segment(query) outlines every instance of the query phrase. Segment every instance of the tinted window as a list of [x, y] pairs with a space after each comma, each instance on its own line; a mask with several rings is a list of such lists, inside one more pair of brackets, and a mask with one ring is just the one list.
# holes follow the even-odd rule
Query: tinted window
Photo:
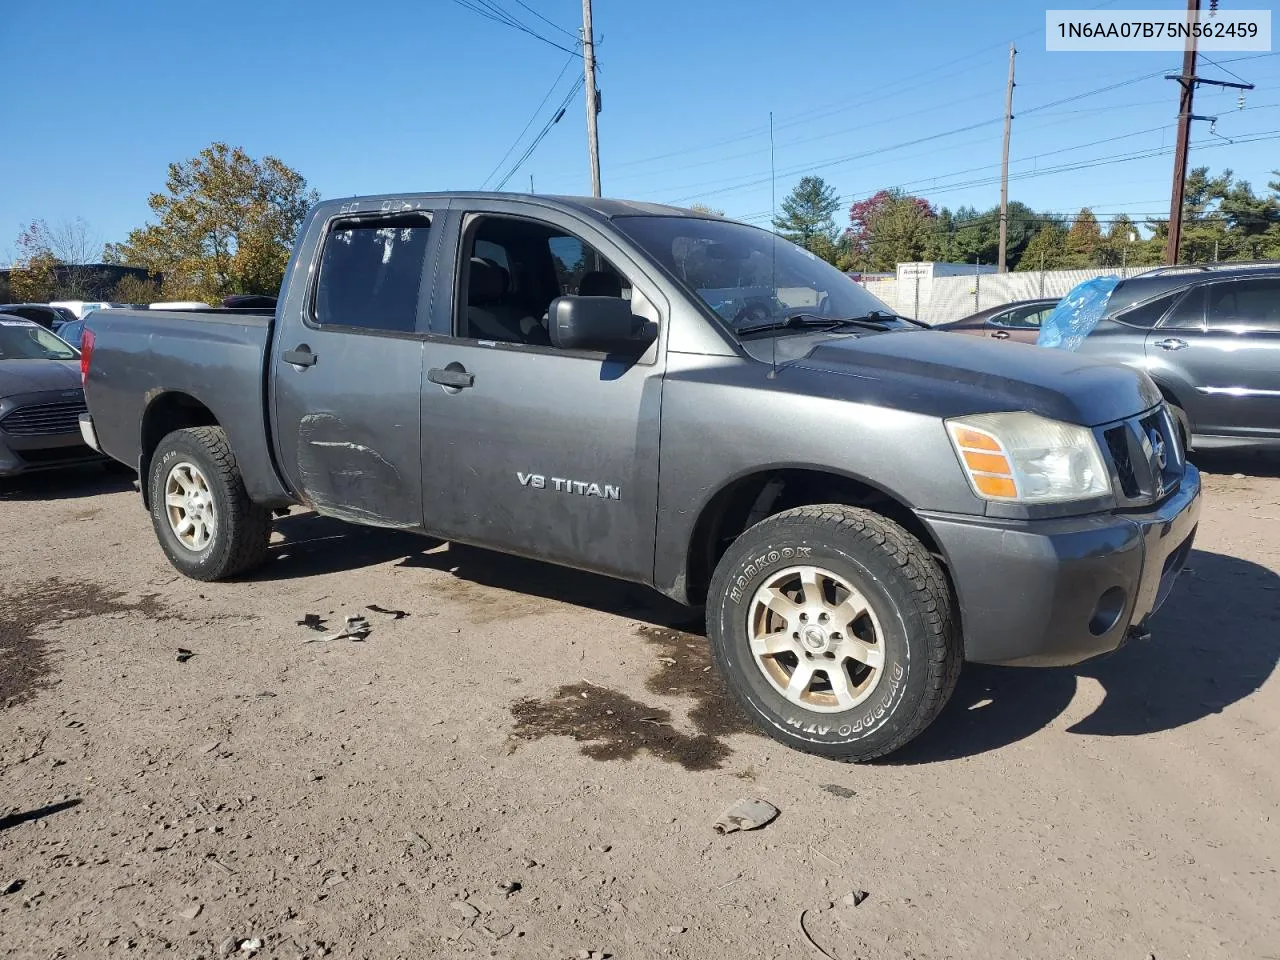
[[419, 295], [430, 228], [429, 218], [419, 214], [372, 220], [337, 222], [328, 234], [322, 254], [315, 304], [315, 319], [319, 324], [398, 332], [411, 332], [415, 329]]
[[42, 359], [67, 360], [73, 359], [78, 355], [72, 348], [44, 328], [23, 320], [7, 320], [0, 317], [0, 360]]
[[1230, 332], [1280, 331], [1280, 279], [1245, 279], [1229, 282], [1209, 285], [1206, 317], [1208, 329]]
[[19, 316], [37, 323], [46, 327], [51, 327], [55, 318], [53, 311], [30, 307], [19, 307], [4, 311], [14, 315]]
[[1021, 307], [999, 314], [990, 321], [993, 325], [1018, 329], [1038, 329], [1042, 321], [1054, 308], [1035, 305]]
[[1197, 287], [1189, 291], [1162, 322], [1161, 327], [1169, 329], [1203, 330], [1204, 324], [1204, 287]]
[[1177, 295], [1166, 295], [1113, 317], [1118, 321], [1135, 327], [1150, 328], [1161, 318], [1171, 305]]

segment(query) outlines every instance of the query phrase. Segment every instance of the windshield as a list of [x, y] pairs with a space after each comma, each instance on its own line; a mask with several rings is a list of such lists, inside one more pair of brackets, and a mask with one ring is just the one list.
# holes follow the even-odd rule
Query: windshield
[[76, 351], [60, 339], [42, 327], [27, 321], [0, 319], [0, 360], [27, 359], [44, 359], [71, 360], [77, 357]]
[[798, 315], [835, 321], [863, 317], [875, 312], [892, 319], [894, 311], [850, 278], [814, 254], [767, 231], [737, 223], [685, 217], [636, 217], [616, 217], [615, 224], [661, 263], [735, 331], [779, 323]]

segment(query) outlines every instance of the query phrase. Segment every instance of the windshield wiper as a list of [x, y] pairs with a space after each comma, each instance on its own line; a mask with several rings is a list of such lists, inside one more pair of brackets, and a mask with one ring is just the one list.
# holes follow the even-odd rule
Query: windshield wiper
[[779, 320], [745, 326], [737, 329], [737, 334], [741, 335], [783, 329], [820, 328], [828, 330], [838, 329], [845, 326], [855, 326], [878, 331], [890, 331], [892, 327], [878, 319], [882, 314], [874, 313], [859, 317], [845, 318], [834, 318], [805, 313], [793, 313]]

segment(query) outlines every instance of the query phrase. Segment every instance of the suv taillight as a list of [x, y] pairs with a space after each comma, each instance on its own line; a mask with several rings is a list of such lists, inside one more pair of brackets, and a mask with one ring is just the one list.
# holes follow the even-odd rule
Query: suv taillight
[[82, 336], [81, 344], [80, 369], [82, 382], [82, 386], [88, 383], [87, 382], [94, 346], [95, 336], [91, 329], [84, 329]]

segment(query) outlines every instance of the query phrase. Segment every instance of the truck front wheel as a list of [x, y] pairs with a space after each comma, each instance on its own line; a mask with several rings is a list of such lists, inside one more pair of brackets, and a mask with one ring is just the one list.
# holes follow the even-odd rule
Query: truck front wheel
[[899, 525], [867, 509], [832, 504], [796, 508], [770, 517], [744, 532], [731, 546], [716, 568], [708, 596], [707, 623], [714, 659], [736, 698], [764, 733], [794, 748], [844, 761], [864, 761], [889, 754], [908, 743], [934, 720], [954, 690], [964, 655], [944, 572], [921, 543]]
[[222, 580], [257, 566], [265, 559], [271, 528], [271, 512], [250, 500], [225, 431], [221, 427], [203, 426], [176, 430], [162, 439], [151, 460], [148, 481], [150, 511], [158, 540], [173, 566], [186, 576], [203, 581]]

